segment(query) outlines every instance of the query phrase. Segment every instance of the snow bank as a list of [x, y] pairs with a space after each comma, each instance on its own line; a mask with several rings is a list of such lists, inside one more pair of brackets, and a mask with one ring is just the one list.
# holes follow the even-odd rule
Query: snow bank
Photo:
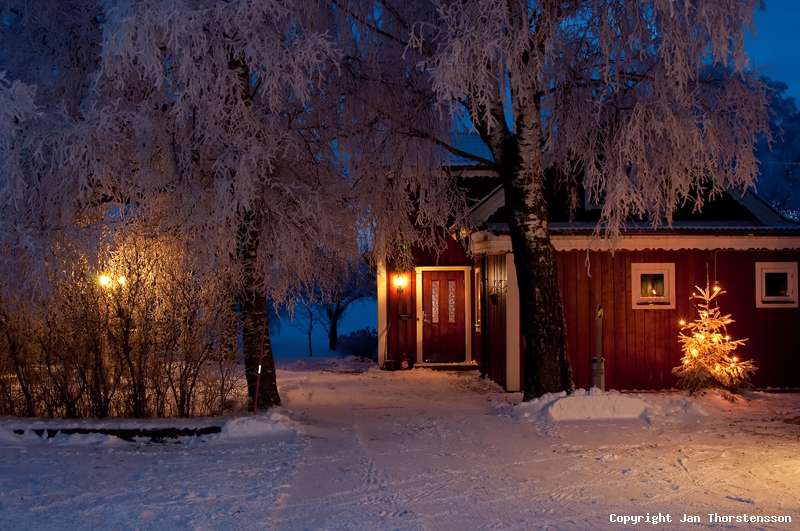
[[593, 387], [589, 392], [580, 388], [569, 396], [564, 392], [544, 395], [529, 402], [515, 404], [509, 412], [508, 403], [498, 403], [496, 409], [504, 410], [511, 418], [538, 421], [567, 421], [592, 420], [635, 419], [639, 418], [650, 421], [655, 417], [668, 421], [699, 421], [709, 416], [710, 412], [697, 398], [665, 393], [623, 394], [615, 391], [605, 392]]
[[225, 423], [222, 429], [219, 437], [228, 438], [258, 437], [268, 435], [277, 435], [294, 434], [299, 431], [298, 426], [283, 412], [278, 409], [272, 409], [272, 410], [253, 416], [240, 417], [232, 419]]
[[647, 404], [639, 398], [617, 394], [602, 394], [600, 395], [568, 396], [555, 401], [546, 409], [552, 419], [559, 421], [605, 419], [622, 419], [647, 418]]
[[366, 372], [372, 369], [377, 370], [377, 365], [375, 361], [368, 359], [351, 356], [344, 357], [310, 358], [303, 360], [275, 360], [276, 369], [294, 372], [359, 372]]

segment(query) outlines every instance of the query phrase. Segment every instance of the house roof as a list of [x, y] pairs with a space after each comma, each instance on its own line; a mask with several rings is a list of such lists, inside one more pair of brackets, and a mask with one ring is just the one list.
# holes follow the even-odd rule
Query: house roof
[[444, 166], [452, 168], [467, 168], [480, 170], [480, 166], [475, 162], [478, 160], [494, 160], [493, 156], [487, 145], [483, 141], [477, 134], [464, 132], [456, 132], [451, 134], [452, 143], [455, 148], [463, 152], [475, 154], [476, 158], [469, 158], [461, 155], [457, 155], [447, 151], [443, 151], [442, 158]]
[[[655, 226], [648, 220], [628, 221], [622, 229], [619, 240], [611, 243], [594, 236], [602, 209], [581, 201], [578, 209], [570, 211], [567, 189], [546, 189], [545, 194], [549, 211], [549, 227], [552, 238], [557, 247], [585, 248], [762, 248], [767, 249], [800, 248], [800, 223], [788, 219], [748, 188], [743, 194], [732, 190], [712, 197], [706, 197], [702, 210], [696, 211], [692, 203], [685, 204], [673, 213], [672, 224], [664, 222]], [[476, 163], [475, 159], [449, 154], [444, 157], [446, 170], [460, 176], [459, 185], [465, 190], [470, 208], [470, 218], [478, 231], [499, 236], [508, 233], [508, 214], [505, 207], [505, 194], [499, 178], [491, 169]], [[477, 134], [462, 133], [453, 135], [454, 146], [485, 160], [492, 160], [492, 154]], [[578, 190], [579, 200], [583, 199], [584, 190]], [[477, 240], [482, 237], [474, 234], [470, 239]]]
[[[696, 212], [687, 207], [677, 210], [671, 224], [661, 224], [655, 227], [648, 221], [628, 221], [622, 229], [625, 234], [684, 232], [723, 232], [800, 232], [800, 223], [787, 219], [751, 191], [747, 190], [740, 196], [734, 193], [725, 192], [719, 197], [709, 200], [702, 211]], [[505, 211], [505, 195], [502, 185], [497, 185], [484, 197], [471, 208], [470, 217], [476, 227], [502, 233], [507, 228], [507, 217]], [[572, 221], [563, 218], [563, 212], [557, 209], [550, 216], [549, 224], [551, 232], [573, 232], [578, 233], [593, 232], [599, 220], [599, 208], [589, 213], [583, 206], [574, 215]]]

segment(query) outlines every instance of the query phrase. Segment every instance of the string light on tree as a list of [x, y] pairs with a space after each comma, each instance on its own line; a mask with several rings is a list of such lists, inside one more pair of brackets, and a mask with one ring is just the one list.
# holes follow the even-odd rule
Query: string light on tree
[[734, 322], [730, 315], [721, 315], [716, 298], [726, 292], [715, 282], [713, 289], [707, 286], [705, 290], [697, 287], [699, 294], [693, 294], [692, 298], [697, 300], [696, 305], [699, 317], [694, 322], [688, 323], [684, 320], [680, 321], [681, 330], [679, 338], [684, 354], [681, 360], [681, 365], [673, 369], [673, 374], [679, 377], [679, 385], [695, 393], [705, 388], [720, 387], [736, 393], [748, 385], [749, 376], [758, 369], [752, 360], [741, 361], [733, 352], [747, 340], [732, 340], [726, 329], [727, 325]]

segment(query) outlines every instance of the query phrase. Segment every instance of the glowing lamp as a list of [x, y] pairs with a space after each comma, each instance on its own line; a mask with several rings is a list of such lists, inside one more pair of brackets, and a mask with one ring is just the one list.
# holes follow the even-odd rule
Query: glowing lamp
[[110, 276], [105, 275], [101, 275], [99, 278], [99, 283], [103, 286], [107, 286], [110, 284], [111, 280]]
[[686, 323], [685, 320], [681, 319], [679, 322], [680, 327], [681, 326], [685, 326]]
[[393, 280], [393, 284], [395, 288], [398, 292], [402, 292], [408, 285], [408, 278], [402, 275], [396, 275]]
[[124, 285], [126, 282], [126, 277], [122, 276], [120, 276], [118, 280], [118, 282], [120, 285]]

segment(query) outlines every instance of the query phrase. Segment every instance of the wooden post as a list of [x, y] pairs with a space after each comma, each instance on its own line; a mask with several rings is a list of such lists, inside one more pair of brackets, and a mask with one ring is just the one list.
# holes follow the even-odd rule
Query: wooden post
[[604, 382], [603, 351], [603, 309], [602, 305], [598, 305], [596, 314], [597, 328], [597, 343], [596, 356], [595, 375], [596, 387], [601, 390], [605, 390]]

